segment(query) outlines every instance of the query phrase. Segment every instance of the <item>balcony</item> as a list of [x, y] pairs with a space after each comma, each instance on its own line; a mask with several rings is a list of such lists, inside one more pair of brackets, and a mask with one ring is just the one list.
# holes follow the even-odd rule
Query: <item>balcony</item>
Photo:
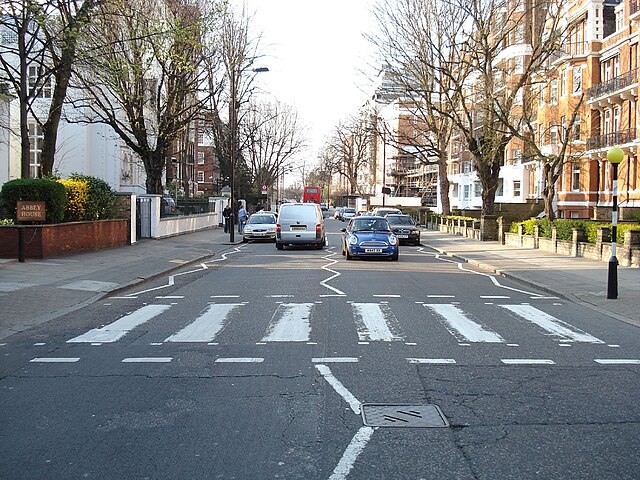
[[594, 150], [603, 149], [614, 146], [622, 146], [634, 142], [634, 140], [638, 139], [638, 128], [633, 128], [602, 135], [594, 136], [587, 139], [587, 150]]
[[556, 64], [564, 62], [570, 59], [582, 58], [587, 56], [589, 52], [589, 46], [587, 41], [582, 41], [580, 42], [568, 42], [558, 47], [558, 49], [552, 53], [550, 55], [547, 60], [547, 68], [550, 68]]
[[611, 103], [609, 100], [615, 101], [616, 97], [622, 99], [629, 99], [636, 95], [635, 87], [637, 87], [638, 81], [638, 69], [636, 68], [605, 82], [597, 84], [587, 90], [587, 96], [588, 102], [597, 106], [603, 106]]

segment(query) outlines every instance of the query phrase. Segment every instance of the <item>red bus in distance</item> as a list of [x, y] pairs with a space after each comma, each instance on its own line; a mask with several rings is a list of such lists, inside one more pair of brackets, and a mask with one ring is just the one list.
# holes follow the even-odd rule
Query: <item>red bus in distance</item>
[[311, 202], [312, 203], [321, 204], [321, 191], [320, 187], [314, 186], [304, 186], [303, 195], [303, 202], [307, 203]]

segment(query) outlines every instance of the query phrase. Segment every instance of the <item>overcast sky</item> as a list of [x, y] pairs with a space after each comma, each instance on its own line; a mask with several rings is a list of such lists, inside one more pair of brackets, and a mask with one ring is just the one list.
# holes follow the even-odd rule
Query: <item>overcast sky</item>
[[266, 55], [258, 66], [266, 66], [271, 71], [259, 74], [258, 84], [280, 101], [295, 106], [303, 122], [309, 125], [313, 148], [309, 154], [314, 156], [311, 160], [315, 163], [315, 154], [323, 139], [342, 118], [357, 111], [371, 93], [373, 82], [371, 70], [372, 47], [363, 36], [363, 32], [370, 31], [372, 21], [369, 11], [372, 0], [236, 0], [239, 6], [246, 5], [248, 13], [253, 16], [253, 24], [256, 34], [262, 33], [261, 49]]

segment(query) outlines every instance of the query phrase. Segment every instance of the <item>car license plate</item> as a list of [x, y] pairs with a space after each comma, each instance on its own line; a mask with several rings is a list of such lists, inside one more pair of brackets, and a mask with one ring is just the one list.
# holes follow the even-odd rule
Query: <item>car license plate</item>
[[382, 253], [383, 251], [383, 249], [379, 248], [365, 248], [365, 253]]
[[399, 238], [402, 239], [408, 239], [408, 235], [400, 234], [396, 236]]
[[302, 231], [306, 230], [306, 226], [291, 226], [291, 230], [294, 231]]

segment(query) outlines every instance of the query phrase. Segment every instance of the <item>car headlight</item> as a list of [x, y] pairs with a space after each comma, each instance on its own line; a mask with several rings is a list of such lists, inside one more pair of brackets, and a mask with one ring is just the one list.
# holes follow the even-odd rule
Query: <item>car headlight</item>
[[244, 231], [244, 232], [249, 233], [251, 233], [253, 229], [249, 226], [245, 226]]
[[394, 235], [389, 235], [389, 244], [392, 245], [396, 245], [397, 243], [397, 237]]
[[353, 245], [357, 244], [358, 240], [356, 236], [350, 236], [348, 242], [349, 244]]

